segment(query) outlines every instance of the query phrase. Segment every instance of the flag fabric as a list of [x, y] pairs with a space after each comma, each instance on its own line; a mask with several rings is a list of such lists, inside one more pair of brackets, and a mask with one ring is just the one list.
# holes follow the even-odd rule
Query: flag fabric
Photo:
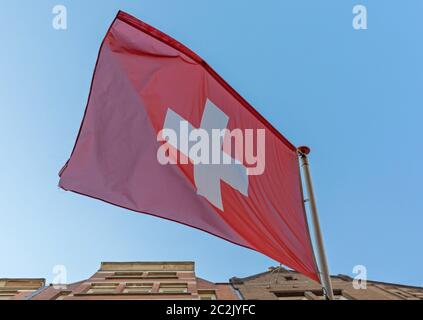
[[[297, 149], [286, 139], [203, 60], [188, 48], [167, 35], [124, 12], [119, 12], [103, 40], [98, 56], [86, 109], [71, 157], [60, 172], [59, 186], [64, 189], [104, 201], [114, 205], [181, 223], [212, 234], [234, 243], [257, 251], [319, 282], [318, 271], [313, 252], [304, 206]], [[213, 139], [217, 129], [225, 134]], [[231, 146], [232, 141], [242, 141]], [[210, 146], [203, 149], [207, 141]]]

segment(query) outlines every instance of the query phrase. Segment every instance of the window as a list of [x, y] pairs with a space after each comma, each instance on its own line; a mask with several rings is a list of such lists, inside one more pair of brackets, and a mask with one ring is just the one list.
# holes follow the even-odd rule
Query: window
[[[324, 300], [325, 298], [322, 290], [315, 290], [311, 291], [307, 291], [305, 295], [307, 296], [309, 300]], [[344, 296], [343, 295], [342, 290], [338, 289], [333, 289], [334, 300], [349, 300]]]
[[213, 290], [198, 290], [198, 295], [199, 293], [200, 300], [216, 300], [216, 292]]
[[[314, 290], [312, 291], [286, 291], [274, 292], [274, 293], [280, 301], [281, 300], [323, 300], [324, 298], [322, 290]], [[334, 295], [334, 299], [337, 300], [349, 300], [344, 296], [342, 294], [342, 290], [335, 290], [333, 291]]]
[[410, 289], [405, 291], [407, 291], [408, 295], [409, 294], [414, 298], [410, 298], [412, 299], [415, 298], [413, 299], [418, 299], [423, 300], [423, 292], [421, 291]]
[[304, 292], [275, 292], [274, 294], [277, 296], [278, 300], [308, 300], [306, 296], [305, 297]]
[[413, 295], [400, 289], [391, 289], [390, 292], [402, 298], [403, 299], [412, 299], [416, 297], [416, 296]]
[[90, 288], [87, 292], [89, 294], [107, 294], [114, 293], [118, 285], [117, 283], [93, 283]]
[[71, 294], [71, 292], [69, 291], [63, 291], [59, 293], [55, 298], [55, 300], [65, 300], [63, 299]]
[[[347, 298], [342, 295], [336, 294], [334, 294], [334, 300], [348, 300]], [[307, 299], [310, 300], [325, 300], [325, 297], [323, 295], [320, 295], [316, 296], [312, 299]]]
[[167, 284], [161, 284], [159, 290], [160, 293], [176, 294], [187, 293], [187, 284], [185, 283], [172, 283]]
[[0, 300], [8, 300], [14, 297], [18, 292], [14, 291], [5, 291], [1, 292], [0, 290]]
[[150, 293], [152, 290], [153, 284], [151, 283], [127, 283], [123, 292], [129, 294], [141, 294]]
[[177, 277], [177, 273], [175, 272], [148, 272], [146, 276], [144, 277], [148, 278], [161, 279], [163, 278], [168, 279], [176, 279]]
[[107, 279], [131, 279], [136, 278], [140, 279], [142, 278], [144, 273], [142, 272], [133, 272], [127, 271], [129, 272], [116, 272], [111, 276], [107, 277]]

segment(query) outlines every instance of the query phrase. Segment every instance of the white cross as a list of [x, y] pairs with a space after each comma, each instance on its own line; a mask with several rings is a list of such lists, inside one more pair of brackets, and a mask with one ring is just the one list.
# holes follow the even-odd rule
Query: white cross
[[[233, 188], [237, 190], [244, 195], [248, 197], [248, 189], [249, 183], [247, 169], [242, 163], [222, 151], [223, 139], [219, 139], [219, 150], [223, 155], [223, 161], [218, 164], [194, 164], [194, 178], [197, 189], [197, 194], [205, 197], [208, 201], [224, 212], [221, 193], [221, 180], [227, 183]], [[189, 157], [188, 146], [189, 144], [188, 139], [189, 133], [195, 128], [179, 115], [169, 108], [167, 112], [164, 124], [164, 129], [170, 129], [178, 134], [179, 145], [174, 145], [169, 141], [172, 146]], [[221, 130], [226, 129], [228, 123], [229, 117], [216, 106], [211, 101], [207, 99], [201, 123], [201, 129], [204, 129], [212, 138], [212, 130], [215, 129]], [[188, 126], [188, 136], [181, 137], [179, 133], [182, 126]]]

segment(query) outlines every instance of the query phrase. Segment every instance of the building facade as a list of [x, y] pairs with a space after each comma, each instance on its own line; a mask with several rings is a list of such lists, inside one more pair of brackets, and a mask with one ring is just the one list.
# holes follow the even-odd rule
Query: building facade
[[[214, 283], [203, 279], [196, 276], [194, 262], [102, 262], [98, 271], [89, 278], [72, 284], [60, 285], [51, 284], [46, 287], [44, 279], [0, 279], [0, 300], [151, 300], [155, 299], [178, 300], [236, 300], [240, 299], [251, 300], [323, 300], [324, 296], [321, 285], [301, 274], [279, 267], [271, 267], [268, 271], [243, 278], [233, 277], [226, 283]], [[345, 275], [332, 276], [332, 282], [335, 296], [337, 300], [423, 300], [423, 288], [372, 281], [367, 281], [365, 289], [362, 282], [360, 289], [354, 288], [353, 279]]]
[[36, 296], [32, 297], [33, 300], [136, 300], [168, 299], [175, 300], [231, 300], [238, 299], [236, 292], [229, 283], [213, 283], [200, 278], [196, 277], [194, 262], [103, 262], [99, 270], [92, 276], [86, 280], [68, 285], [51, 285], [40, 291]]
[[[288, 270], [281, 267], [272, 267], [266, 272], [243, 278], [233, 277], [230, 282], [239, 293], [242, 299], [249, 300], [320, 300], [324, 299], [324, 294], [320, 284], [299, 273]], [[356, 288], [354, 288], [354, 279], [348, 276], [341, 275], [331, 277], [334, 294], [336, 300], [423, 300], [423, 288], [372, 281], [366, 281], [366, 284], [360, 282], [356, 284]]]
[[45, 287], [45, 279], [14, 279], [0, 278], [0, 300], [9, 300], [14, 299], [19, 300], [23, 300], [31, 298], [34, 294], [38, 292], [39, 289]]

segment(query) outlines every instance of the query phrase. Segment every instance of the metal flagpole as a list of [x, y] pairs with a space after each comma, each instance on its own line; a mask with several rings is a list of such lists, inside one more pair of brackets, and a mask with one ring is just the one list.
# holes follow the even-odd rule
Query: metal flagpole
[[301, 161], [301, 165], [303, 169], [305, 181], [306, 186], [308, 195], [308, 201], [309, 201], [315, 240], [317, 249], [322, 285], [326, 295], [329, 300], [334, 300], [332, 285], [328, 265], [324, 247], [323, 239], [321, 231], [317, 208], [315, 200], [313, 188], [307, 155], [310, 153], [310, 148], [304, 146], [298, 147], [298, 152], [300, 156]]

